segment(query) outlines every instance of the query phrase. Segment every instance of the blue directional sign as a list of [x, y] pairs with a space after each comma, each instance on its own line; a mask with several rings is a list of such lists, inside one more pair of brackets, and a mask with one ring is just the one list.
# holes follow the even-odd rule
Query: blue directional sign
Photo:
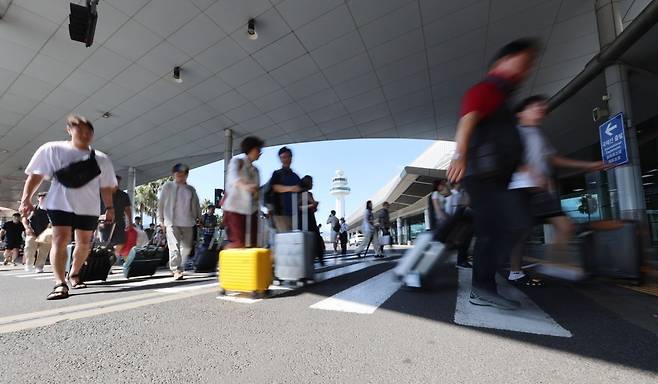
[[623, 113], [619, 113], [611, 118], [603, 124], [599, 126], [599, 130], [602, 159], [605, 164], [617, 165], [621, 165], [628, 162], [628, 158], [624, 125], [624, 118]]

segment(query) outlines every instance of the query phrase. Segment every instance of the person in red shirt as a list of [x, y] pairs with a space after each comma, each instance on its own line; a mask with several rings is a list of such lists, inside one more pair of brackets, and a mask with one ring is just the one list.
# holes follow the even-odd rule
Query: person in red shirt
[[468, 90], [463, 98], [460, 118], [456, 134], [456, 150], [447, 174], [452, 183], [462, 181], [470, 197], [474, 215], [476, 243], [473, 258], [473, 274], [470, 301], [473, 305], [491, 306], [502, 309], [517, 309], [520, 303], [501, 296], [497, 293], [495, 277], [499, 261], [508, 258], [517, 239], [525, 234], [525, 224], [519, 224], [511, 214], [525, 211], [517, 209], [518, 202], [514, 201], [514, 195], [509, 193], [508, 186], [512, 176], [522, 162], [523, 144], [516, 127], [516, 118], [509, 104], [511, 93], [527, 76], [533, 66], [538, 50], [538, 42], [532, 39], [520, 39], [503, 46], [495, 56], [485, 79]]

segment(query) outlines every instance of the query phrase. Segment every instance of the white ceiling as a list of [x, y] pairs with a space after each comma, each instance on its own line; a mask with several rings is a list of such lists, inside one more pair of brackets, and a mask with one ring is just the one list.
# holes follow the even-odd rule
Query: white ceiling
[[[48, 140], [65, 139], [63, 118], [73, 110], [95, 121], [96, 147], [109, 153], [118, 169], [136, 166], [140, 182], [162, 175], [176, 158], [198, 165], [222, 159], [224, 128], [231, 127], [238, 137], [253, 133], [264, 138], [268, 145], [308, 141], [375, 137], [439, 139], [452, 139], [461, 93], [484, 74], [489, 57], [504, 43], [520, 36], [539, 36], [546, 46], [534, 76], [520, 92], [553, 94], [578, 73], [599, 48], [592, 0], [147, 0], [101, 0], [95, 41], [91, 49], [68, 39], [68, 0], [15, 0], [0, 23], [0, 139], [0, 193], [0, 205], [14, 206], [24, 177], [21, 171], [36, 148]], [[625, 18], [631, 21], [647, 1], [622, 1]], [[253, 42], [246, 37], [246, 21], [255, 17], [259, 39]], [[173, 83], [170, 73], [176, 65], [182, 66], [183, 84]], [[110, 119], [100, 118], [105, 111], [113, 113]]]

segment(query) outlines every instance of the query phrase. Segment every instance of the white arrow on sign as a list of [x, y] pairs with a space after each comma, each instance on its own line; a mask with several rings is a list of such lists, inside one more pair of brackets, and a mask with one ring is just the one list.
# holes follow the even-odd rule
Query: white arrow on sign
[[617, 125], [612, 125], [612, 122], [610, 122], [607, 127], [606, 126], [605, 132], [608, 136], [612, 136], [613, 132], [613, 130], [617, 128]]

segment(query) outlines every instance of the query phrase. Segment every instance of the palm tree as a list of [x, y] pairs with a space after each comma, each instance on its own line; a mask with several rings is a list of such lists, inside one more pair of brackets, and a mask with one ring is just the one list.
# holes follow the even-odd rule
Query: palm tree
[[142, 217], [146, 212], [151, 218], [153, 223], [155, 222], [157, 214], [158, 198], [159, 192], [162, 187], [167, 181], [172, 181], [172, 176], [163, 178], [138, 186], [135, 190], [135, 206]]
[[210, 205], [214, 205], [214, 203], [210, 200], [206, 198], [202, 200], [201, 207], [201, 208], [204, 212], [208, 210], [208, 208]]

